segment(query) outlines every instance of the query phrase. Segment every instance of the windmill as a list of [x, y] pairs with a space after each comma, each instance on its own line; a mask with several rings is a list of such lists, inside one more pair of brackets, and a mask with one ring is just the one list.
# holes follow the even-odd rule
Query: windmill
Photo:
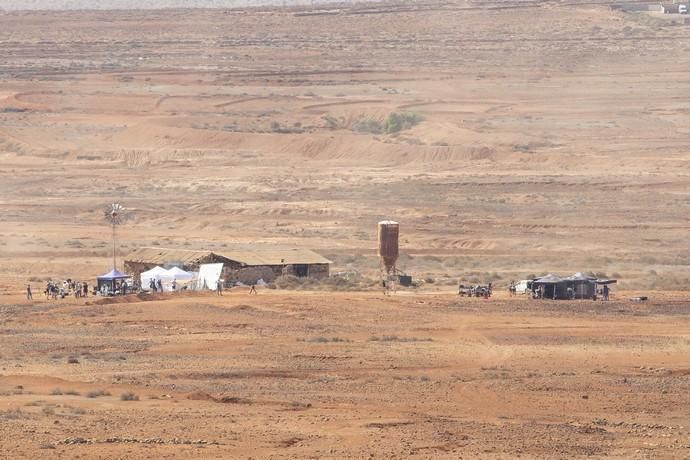
[[105, 219], [112, 227], [113, 243], [113, 269], [116, 270], [116, 227], [121, 224], [125, 221], [127, 216], [125, 208], [118, 203], [114, 203], [106, 207], [104, 211]]

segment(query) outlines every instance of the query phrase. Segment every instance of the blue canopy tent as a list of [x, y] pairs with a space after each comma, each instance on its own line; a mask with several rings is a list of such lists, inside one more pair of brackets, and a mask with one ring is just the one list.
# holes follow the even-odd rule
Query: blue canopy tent
[[114, 269], [109, 272], [101, 276], [97, 277], [97, 291], [103, 295], [113, 295], [126, 294], [127, 287], [131, 287], [132, 286], [125, 281], [130, 278], [130, 276], [121, 272], [116, 269]]

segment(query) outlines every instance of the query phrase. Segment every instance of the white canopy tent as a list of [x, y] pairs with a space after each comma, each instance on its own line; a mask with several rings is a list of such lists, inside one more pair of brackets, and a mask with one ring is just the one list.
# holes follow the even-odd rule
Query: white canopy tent
[[174, 279], [178, 281], [190, 281], [194, 277], [193, 273], [187, 272], [177, 267], [173, 267], [166, 272], [164, 279], [168, 279], [172, 280]]
[[150, 290], [150, 279], [156, 280], [161, 279], [163, 274], [167, 273], [167, 270], [159, 266], [157, 266], [149, 270], [140, 274], [141, 286], [143, 290]]
[[144, 272], [140, 275], [142, 290], [150, 290], [150, 280], [160, 280], [164, 291], [172, 291], [173, 281], [175, 284], [177, 289], [191, 282], [194, 277], [194, 273], [187, 272], [177, 267], [166, 270], [159, 266], [158, 266], [146, 272]]

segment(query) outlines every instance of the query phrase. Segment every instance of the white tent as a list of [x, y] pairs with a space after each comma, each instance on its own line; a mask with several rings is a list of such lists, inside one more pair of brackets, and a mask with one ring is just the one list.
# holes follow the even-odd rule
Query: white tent
[[170, 279], [170, 280], [174, 279], [178, 281], [190, 281], [193, 277], [193, 273], [187, 272], [177, 267], [172, 267], [174, 268], [169, 269], [166, 273], [162, 279]]
[[152, 269], [142, 273], [140, 276], [141, 286], [143, 290], [150, 290], [150, 280], [152, 279], [154, 280], [163, 279], [163, 275], [169, 272], [163, 268], [159, 266], [157, 266]]
[[[186, 285], [191, 282], [194, 275], [181, 269], [177, 267], [173, 267], [161, 275], [162, 283], [165, 292], [176, 291], [182, 289]], [[173, 289], [173, 284], [175, 285], [175, 289]]]

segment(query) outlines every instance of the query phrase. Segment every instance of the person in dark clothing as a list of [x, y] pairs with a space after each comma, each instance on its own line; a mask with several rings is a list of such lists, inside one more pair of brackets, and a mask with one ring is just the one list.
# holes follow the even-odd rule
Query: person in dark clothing
[[121, 289], [122, 295], [126, 295], [127, 293], [127, 291], [128, 285], [126, 281], [123, 281], [122, 284]]
[[82, 295], [84, 296], [82, 297], [88, 297], [88, 283], [86, 282], [84, 282], [82, 286], [83, 291]]
[[27, 284], [26, 292], [27, 298], [27, 300], [32, 300], [32, 293], [30, 284]]
[[254, 284], [252, 284], [250, 289], [249, 294], [257, 294], [257, 292]]
[[158, 292], [163, 292], [162, 280], [158, 278], [157, 283]]
[[223, 286], [222, 280], [219, 280], [217, 284], [217, 294], [218, 296], [222, 296]]

